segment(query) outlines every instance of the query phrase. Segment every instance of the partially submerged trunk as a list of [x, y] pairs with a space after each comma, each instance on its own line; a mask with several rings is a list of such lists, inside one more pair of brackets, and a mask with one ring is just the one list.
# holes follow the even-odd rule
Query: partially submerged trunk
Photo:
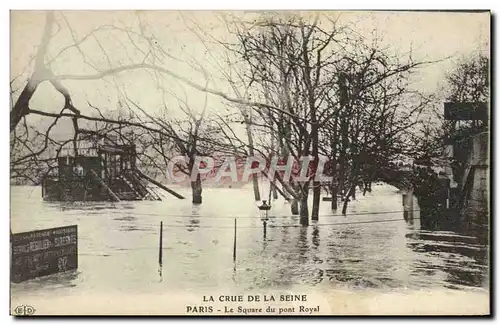
[[299, 211], [300, 217], [300, 224], [304, 226], [308, 226], [309, 225], [309, 221], [308, 216], [309, 218], [308, 205], [308, 195], [302, 195], [301, 199], [300, 200], [300, 213]]
[[320, 197], [321, 191], [320, 182], [313, 181], [313, 201], [312, 214], [311, 219], [314, 220], [319, 220], [319, 213]]
[[291, 203], [291, 211], [292, 215], [299, 215], [299, 209], [298, 200], [294, 198], [292, 198]]
[[342, 212], [342, 215], [346, 215], [346, 211], [348, 206], [348, 204], [350, 201], [350, 197], [354, 197], [352, 198], [355, 199], [355, 193], [356, 185], [354, 184], [352, 185], [351, 185], [350, 189], [346, 196], [344, 200]]
[[366, 192], [371, 192], [371, 181], [369, 180], [365, 181], [363, 183], [364, 188], [363, 186], [363, 196], [365, 196]]
[[201, 204], [202, 202], [202, 184], [200, 175], [198, 175], [196, 180], [195, 181], [191, 181], [192, 195], [192, 203], [195, 204]]
[[337, 202], [337, 188], [336, 184], [332, 183], [334, 182], [332, 180], [331, 193], [332, 200], [331, 203], [331, 209], [333, 210], [337, 210], [338, 207]]
[[255, 174], [253, 175], [252, 176], [253, 189], [255, 201], [260, 201], [260, 193], [259, 188], [258, 179]]
[[301, 189], [300, 194], [299, 207], [300, 207], [299, 211], [300, 219], [300, 224], [304, 226], [308, 226], [309, 224], [309, 217], [308, 204], [309, 184], [304, 184]]
[[[313, 203], [311, 219], [314, 220], [319, 220], [319, 210], [321, 191], [321, 185], [319, 181], [313, 180]], [[314, 159], [313, 166], [314, 174], [313, 176], [316, 180], [318, 170], [319, 158], [319, 145], [318, 132], [317, 127], [313, 127], [313, 130], [311, 131], [313, 139], [312, 142], [312, 152]]]
[[334, 122], [333, 135], [331, 139], [331, 146], [332, 156], [330, 168], [331, 178], [332, 176], [330, 189], [331, 195], [331, 210], [337, 210], [338, 206], [337, 202], [338, 192], [338, 188], [339, 182], [337, 172], [337, 150], [338, 144], [337, 139], [338, 135], [337, 129], [338, 117], [336, 117]]

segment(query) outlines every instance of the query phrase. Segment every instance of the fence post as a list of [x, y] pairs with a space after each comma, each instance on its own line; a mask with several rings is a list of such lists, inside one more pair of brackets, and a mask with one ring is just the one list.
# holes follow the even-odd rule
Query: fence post
[[160, 225], [160, 229], [159, 246], [159, 262], [160, 268], [162, 265], [162, 251], [163, 233], [163, 223], [161, 220]]
[[235, 217], [234, 224], [234, 235], [233, 252], [233, 262], [236, 262], [236, 250], [237, 234], [237, 220]]

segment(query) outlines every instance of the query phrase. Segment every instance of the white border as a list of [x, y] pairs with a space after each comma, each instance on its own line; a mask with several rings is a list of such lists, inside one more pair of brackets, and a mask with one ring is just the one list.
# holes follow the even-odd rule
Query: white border
[[[1, 300], [0, 304], [1, 316], [1, 324], [9, 324], [14, 322], [13, 318], [8, 316], [9, 296], [8, 240], [9, 216], [9, 185], [8, 165], [9, 149], [7, 141], [9, 137], [9, 127], [7, 115], [9, 96], [8, 89], [10, 52], [9, 51], [9, 9], [137, 9], [138, 5], [143, 9], [255, 9], [377, 9], [381, 10], [388, 9], [438, 10], [443, 9], [491, 9], [497, 13], [498, 1], [445, 1], [426, 0], [414, 1], [410, 3], [401, 1], [361, 1], [357, 0], [343, 1], [319, 1], [315, 0], [301, 1], [282, 1], [254, 0], [243, 3], [239, 1], [212, 1], [186, 0], [173, 2], [144, 0], [138, 1], [128, 1], [88, 0], [79, 2], [57, 1], [17, 1], [3, 1], [0, 19], [2, 48], [0, 60], [3, 74], [1, 91], [2, 101], [5, 113], [1, 121], [3, 127], [0, 128], [3, 139], [0, 143], [1, 158], [0, 175], [0, 205], [2, 212], [0, 218], [2, 224], [0, 228], [0, 259], [4, 265], [1, 270], [0, 287]], [[359, 320], [345, 319], [330, 319], [336, 323], [359, 322]], [[101, 324], [104, 320], [90, 319], [81, 321], [86, 323]], [[440, 322], [440, 319], [433, 320], [423, 319], [415, 321], [429, 323]], [[500, 114], [495, 113], [495, 124], [498, 130]], [[493, 232], [498, 234], [499, 220], [496, 220]], [[497, 189], [493, 202], [499, 202], [500, 196]], [[498, 153], [500, 144], [495, 143], [495, 152]], [[498, 303], [491, 307], [498, 312]], [[254, 320], [253, 321], [266, 322], [270, 319]], [[498, 265], [498, 255], [495, 250], [495, 259]], [[179, 322], [170, 318], [169, 322]], [[142, 323], [138, 319], [132, 323]], [[497, 157], [491, 158], [493, 164]], [[494, 181], [497, 186], [498, 176]], [[52, 320], [42, 320], [47, 323]], [[493, 31], [497, 31], [496, 25]], [[498, 275], [494, 279], [498, 281]], [[466, 320], [470, 322], [479, 321]], [[495, 270], [495, 275], [499, 274]]]
[[103, 1], [95, 0], [78, 2], [58, 1], [46, 1], [42, 2], [34, 0], [29, 1], [24, 0], [20, 1], [7, 1], [3, 2], [11, 5], [7, 8], [14, 9], [140, 9], [175, 9], [204, 10], [208, 9], [212, 10], [233, 9], [241, 10], [248, 9], [264, 9], [268, 10], [277, 9], [287, 10], [294, 9], [302, 9], [306, 10], [319, 9], [326, 10], [330, 9], [343, 10], [365, 10], [369, 9], [384, 10], [410, 10], [477, 9], [490, 9], [495, 2], [491, 0], [463, 1], [440, 1], [426, 0], [407, 2], [409, 1], [373, 1], [361, 0], [339, 1], [314, 0], [308, 1], [282, 1], [256, 0], [243, 2], [241, 1], [213, 1], [185, 0], [177, 2], [152, 0], [130, 1], [113, 1], [107, 0]]

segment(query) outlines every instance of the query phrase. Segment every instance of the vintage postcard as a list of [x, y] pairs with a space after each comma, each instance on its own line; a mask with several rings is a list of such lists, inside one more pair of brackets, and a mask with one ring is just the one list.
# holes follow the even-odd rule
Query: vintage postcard
[[490, 11], [148, 11], [11, 11], [10, 102], [10, 274], [11, 316], [58, 315], [312, 316], [330, 315], [490, 315]]

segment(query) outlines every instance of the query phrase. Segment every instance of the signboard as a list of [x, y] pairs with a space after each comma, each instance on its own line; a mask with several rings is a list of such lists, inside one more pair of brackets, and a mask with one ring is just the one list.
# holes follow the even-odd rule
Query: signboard
[[77, 225], [61, 227], [14, 234], [11, 235], [11, 281], [18, 283], [30, 279], [70, 270], [76, 269], [78, 265], [77, 232]]
[[487, 104], [483, 102], [474, 103], [466, 102], [446, 102], [444, 105], [444, 118], [447, 120], [488, 120]]

